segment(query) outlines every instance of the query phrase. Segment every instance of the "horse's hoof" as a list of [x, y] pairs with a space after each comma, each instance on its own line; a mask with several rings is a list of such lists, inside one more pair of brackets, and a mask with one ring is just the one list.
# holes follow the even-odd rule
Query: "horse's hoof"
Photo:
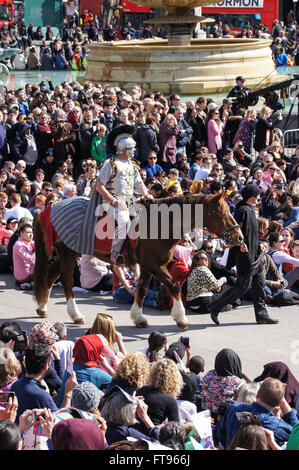
[[43, 318], [47, 318], [48, 316], [48, 315], [47, 311], [43, 310], [41, 310], [37, 309], [36, 312], [39, 317]]
[[146, 320], [142, 320], [144, 321], [136, 322], [135, 324], [137, 328], [148, 328], [149, 326], [148, 322]]
[[178, 328], [182, 330], [187, 330], [189, 327], [189, 325], [185, 323], [179, 323], [181, 322], [177, 323]]
[[75, 324], [83, 325], [87, 323], [85, 317], [81, 317], [83, 318], [79, 318], [75, 320], [74, 321]]

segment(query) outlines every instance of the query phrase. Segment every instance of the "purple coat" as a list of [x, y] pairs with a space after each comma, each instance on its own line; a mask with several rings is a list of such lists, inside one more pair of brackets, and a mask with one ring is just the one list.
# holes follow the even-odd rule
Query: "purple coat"
[[176, 144], [176, 136], [179, 134], [180, 128], [177, 124], [173, 129], [166, 121], [163, 121], [160, 126], [159, 137], [159, 144], [161, 153], [161, 157], [162, 161], [167, 162], [174, 164], [176, 163], [176, 155], [177, 151]]

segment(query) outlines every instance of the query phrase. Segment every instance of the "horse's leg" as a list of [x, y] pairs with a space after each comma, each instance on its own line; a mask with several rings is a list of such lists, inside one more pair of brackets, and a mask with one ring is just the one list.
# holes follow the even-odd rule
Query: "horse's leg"
[[60, 275], [60, 264], [58, 260], [57, 260], [50, 264], [50, 265], [48, 269], [48, 274], [47, 283], [48, 287], [47, 292], [45, 296], [46, 297], [44, 301], [38, 305], [37, 310], [36, 309], [38, 316], [39, 316], [43, 318], [47, 318], [48, 314], [47, 313], [47, 306], [51, 290], [54, 283], [59, 277]]
[[63, 284], [65, 295], [67, 302], [67, 312], [72, 319], [76, 324], [86, 324], [86, 319], [80, 312], [76, 304], [75, 299], [73, 293], [73, 277], [75, 265], [77, 260], [78, 256], [75, 252], [67, 247], [63, 244], [59, 244], [56, 248], [59, 256], [60, 262], [60, 266], [63, 277]]
[[131, 309], [131, 319], [136, 326], [140, 328], [146, 328], [149, 326], [147, 320], [143, 317], [142, 312], [142, 308], [143, 304], [149, 285], [152, 275], [148, 271], [141, 267], [141, 271], [133, 305]]
[[185, 309], [181, 297], [180, 288], [176, 281], [171, 277], [166, 267], [157, 267], [153, 272], [154, 276], [158, 278], [163, 285], [168, 289], [173, 299], [173, 306], [171, 312], [172, 316], [176, 322], [178, 327], [184, 330], [188, 329], [188, 320], [185, 313]]

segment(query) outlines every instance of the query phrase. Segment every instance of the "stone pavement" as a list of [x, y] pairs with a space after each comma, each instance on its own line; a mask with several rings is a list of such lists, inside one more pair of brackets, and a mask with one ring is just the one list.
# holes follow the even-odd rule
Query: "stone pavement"
[[[279, 325], [256, 325], [252, 305], [245, 304], [235, 310], [220, 314], [221, 325], [217, 327], [212, 323], [209, 315], [199, 315], [192, 312], [187, 312], [189, 320], [189, 330], [182, 332], [177, 328], [168, 311], [159, 311], [144, 307], [144, 313], [150, 325], [148, 329], [137, 329], [130, 320], [130, 306], [116, 304], [112, 301], [111, 296], [101, 296], [95, 293], [74, 292], [78, 306], [87, 319], [87, 325], [74, 325], [66, 313], [66, 303], [62, 287], [56, 285], [52, 291], [48, 310], [50, 322], [61, 321], [67, 324], [68, 332], [68, 338], [74, 340], [85, 333], [86, 329], [91, 326], [97, 313], [107, 313], [112, 315], [117, 329], [122, 333], [127, 350], [131, 352], [147, 345], [147, 339], [151, 331], [158, 329], [162, 330], [167, 336], [169, 344], [180, 339], [180, 335], [189, 336], [193, 355], [199, 354], [206, 360], [205, 372], [213, 368], [215, 356], [221, 349], [226, 347], [235, 350], [241, 358], [244, 372], [253, 379], [262, 372], [264, 363], [275, 361], [283, 361], [290, 367], [295, 376], [299, 377], [299, 306], [278, 308], [270, 307], [269, 312], [272, 317], [280, 320]], [[13, 276], [9, 274], [0, 276], [0, 324], [8, 320], [14, 320], [20, 323], [23, 329], [29, 332], [33, 325], [43, 320], [35, 314], [36, 305], [33, 300], [31, 291], [24, 292], [15, 287]]]

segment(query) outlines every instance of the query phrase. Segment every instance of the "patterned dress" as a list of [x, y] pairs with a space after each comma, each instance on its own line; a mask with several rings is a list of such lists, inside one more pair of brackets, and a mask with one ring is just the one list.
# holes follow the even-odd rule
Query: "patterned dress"
[[211, 412], [216, 413], [220, 404], [226, 401], [233, 401], [235, 397], [235, 392], [246, 382], [238, 377], [234, 376], [219, 377], [215, 370], [211, 370], [204, 376], [202, 386], [202, 400], [201, 404], [203, 409], [209, 409]]

